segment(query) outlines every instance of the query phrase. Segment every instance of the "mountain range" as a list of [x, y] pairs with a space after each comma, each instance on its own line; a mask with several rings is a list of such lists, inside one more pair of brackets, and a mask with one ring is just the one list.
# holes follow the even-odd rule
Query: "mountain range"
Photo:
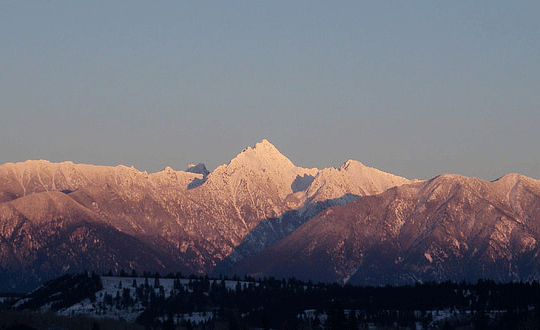
[[203, 164], [190, 165], [186, 171], [176, 171], [168, 167], [160, 172], [150, 174], [122, 165], [114, 167], [33, 160], [0, 165], [0, 265], [1, 291], [28, 290], [48, 279], [70, 272], [89, 270], [100, 272], [130, 270], [168, 273], [294, 277], [310, 280], [373, 285], [411, 283], [419, 281], [470, 280], [489, 278], [502, 281], [540, 279], [540, 181], [516, 174], [509, 174], [493, 182], [447, 174], [423, 181], [412, 180], [380, 171], [353, 160], [346, 161], [340, 168], [310, 169], [297, 167], [268, 141], [264, 140], [252, 147], [247, 147], [228, 163], [209, 172]]

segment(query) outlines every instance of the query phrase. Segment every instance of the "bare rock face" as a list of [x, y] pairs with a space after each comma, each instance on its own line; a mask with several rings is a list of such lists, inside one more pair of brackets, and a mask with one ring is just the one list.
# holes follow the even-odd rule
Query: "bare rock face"
[[540, 271], [539, 255], [540, 225], [540, 182], [523, 176], [512, 174], [492, 182], [452, 175], [442, 175], [428, 181], [394, 187], [379, 195], [365, 197], [343, 206], [333, 207], [322, 212], [275, 245], [244, 261], [231, 271], [258, 276], [294, 276], [305, 279], [345, 282], [369, 285], [413, 283], [419, 281], [467, 280], [472, 281], [482, 278], [504, 281], [537, 279]]

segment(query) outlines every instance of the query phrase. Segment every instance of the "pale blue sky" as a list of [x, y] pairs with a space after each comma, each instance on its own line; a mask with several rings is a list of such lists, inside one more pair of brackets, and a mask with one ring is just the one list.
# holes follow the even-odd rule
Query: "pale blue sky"
[[0, 163], [39, 159], [110, 165], [122, 164], [155, 173], [167, 166], [184, 170], [189, 163], [204, 162], [210, 169], [227, 162], [245, 147], [267, 138], [296, 164], [305, 167], [337, 167], [348, 158], [408, 178], [428, 178], [443, 173], [455, 173], [490, 180], [513, 171], [540, 179], [540, 4], [536, 1], [444, 1], [324, 1], [153, 1], [4, 1], [0, 3]]

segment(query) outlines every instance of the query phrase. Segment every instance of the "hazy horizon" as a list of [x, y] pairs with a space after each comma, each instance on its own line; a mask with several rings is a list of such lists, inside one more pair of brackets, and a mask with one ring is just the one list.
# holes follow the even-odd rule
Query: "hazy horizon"
[[489, 180], [514, 172], [540, 179], [540, 134], [537, 127], [540, 122], [539, 3], [470, 2], [435, 3], [426, 1], [401, 3], [384, 2], [340, 3], [312, 2], [161, 2], [157, 3], [56, 1], [52, 2], [5, 2], [0, 4], [0, 163], [40, 159], [115, 166], [121, 164], [154, 173], [168, 166], [182, 171], [191, 163], [203, 163], [211, 170], [226, 163], [243, 149], [266, 138], [298, 167], [337, 167], [350, 158], [369, 166], [412, 179], [427, 179], [442, 173], [454, 173]]

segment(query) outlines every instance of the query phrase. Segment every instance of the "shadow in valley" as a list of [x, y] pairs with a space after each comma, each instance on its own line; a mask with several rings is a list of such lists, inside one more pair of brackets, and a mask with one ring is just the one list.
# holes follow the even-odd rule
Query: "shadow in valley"
[[303, 176], [297, 175], [295, 179], [291, 185], [291, 188], [293, 192], [294, 193], [307, 190], [308, 188], [314, 180], [315, 176], [304, 174]]
[[204, 183], [206, 182], [207, 177], [205, 176], [202, 177], [204, 178], [197, 178], [197, 177], [192, 180], [188, 185], [188, 190], [196, 188], [200, 186]]
[[[235, 267], [243, 260], [256, 254], [277, 243], [289, 235], [302, 225], [329, 207], [348, 204], [361, 198], [359, 195], [346, 194], [341, 197], [324, 201], [307, 204], [298, 209], [289, 211], [276, 218], [263, 219], [253, 230], [248, 233], [241, 244], [227, 257], [217, 264], [212, 272], [212, 276], [227, 275], [231, 275]], [[305, 177], [300, 177], [300, 181], [310, 179]]]

